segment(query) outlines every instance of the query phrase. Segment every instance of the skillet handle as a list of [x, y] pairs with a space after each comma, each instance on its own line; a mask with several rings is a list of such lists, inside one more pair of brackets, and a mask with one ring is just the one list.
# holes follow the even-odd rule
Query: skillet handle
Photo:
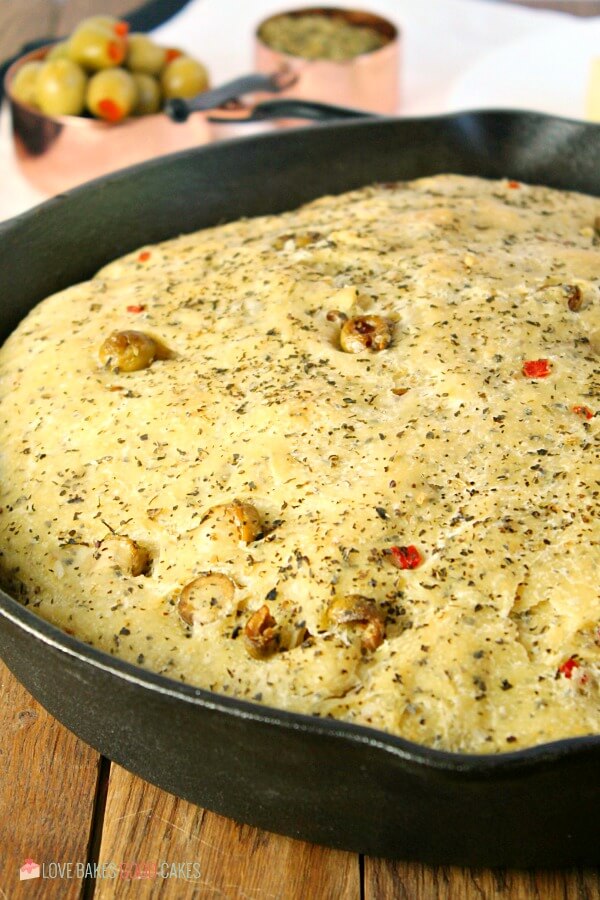
[[304, 119], [315, 121], [323, 121], [346, 120], [368, 118], [380, 118], [377, 114], [357, 109], [314, 101], [290, 98], [264, 101], [255, 105], [248, 114], [243, 114], [238, 118], [233, 110], [229, 115], [225, 112], [216, 111], [210, 114], [208, 118], [212, 122], [240, 124], [244, 122], [252, 122], [283, 118]]

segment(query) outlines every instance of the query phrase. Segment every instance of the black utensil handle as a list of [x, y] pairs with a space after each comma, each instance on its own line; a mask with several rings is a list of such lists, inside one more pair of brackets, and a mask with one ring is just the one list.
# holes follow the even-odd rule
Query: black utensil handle
[[283, 118], [305, 119], [315, 121], [328, 121], [371, 118], [378, 118], [377, 114], [357, 109], [314, 101], [290, 98], [265, 101], [256, 105], [247, 117], [238, 119], [224, 116], [220, 118], [218, 112], [213, 115], [209, 116], [210, 121], [222, 123], [228, 122], [238, 124], [245, 122], [251, 122]]
[[174, 122], [185, 122], [192, 112], [213, 110], [246, 94], [258, 91], [277, 92], [282, 89], [279, 85], [275, 76], [258, 73], [252, 73], [248, 75], [238, 77], [215, 88], [209, 89], [190, 99], [174, 98], [167, 101], [164, 107], [165, 112]]
[[347, 107], [314, 101], [308, 101], [290, 98], [281, 100], [265, 101], [255, 107], [254, 114], [258, 113], [260, 117], [271, 118], [283, 117], [300, 118], [317, 121], [327, 121], [343, 119], [352, 119], [373, 117], [372, 113]]

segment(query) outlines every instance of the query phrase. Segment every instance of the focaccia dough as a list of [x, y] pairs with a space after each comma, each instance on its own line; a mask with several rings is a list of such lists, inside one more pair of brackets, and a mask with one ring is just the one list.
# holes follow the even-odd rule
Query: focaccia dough
[[[93, 279], [48, 298], [30, 313], [0, 350], [0, 565], [4, 585], [40, 615], [91, 644], [175, 679], [272, 706], [373, 726], [433, 747], [466, 752], [497, 752], [600, 731], [599, 485], [597, 395], [600, 348], [600, 201], [591, 197], [510, 182], [445, 175], [325, 197], [293, 212], [227, 224], [137, 251], [104, 267]], [[134, 329], [153, 337], [161, 349], [147, 368], [126, 372], [101, 363], [100, 346], [114, 332]], [[380, 315], [390, 328], [391, 345], [379, 351], [343, 352], [339, 332], [346, 320]], [[416, 568], [397, 566], [411, 554]]]

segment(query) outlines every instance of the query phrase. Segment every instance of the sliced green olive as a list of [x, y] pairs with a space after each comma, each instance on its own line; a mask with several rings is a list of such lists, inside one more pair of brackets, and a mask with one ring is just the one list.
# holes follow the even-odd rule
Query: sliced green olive
[[248, 653], [255, 658], [261, 659], [272, 654], [278, 649], [279, 643], [280, 629], [270, 611], [268, 605], [264, 604], [261, 608], [254, 612], [246, 624], [244, 630], [244, 636]]
[[207, 70], [201, 63], [186, 56], [181, 56], [168, 63], [161, 75], [161, 84], [165, 98], [191, 98], [204, 91], [209, 87], [209, 80]]
[[37, 76], [35, 96], [38, 107], [47, 115], [80, 115], [84, 109], [84, 102], [87, 79], [83, 69], [72, 60], [59, 58], [44, 63]]
[[140, 546], [133, 540], [127, 536], [109, 533], [103, 539], [97, 547], [96, 558], [105, 561], [118, 568], [124, 573], [136, 577], [147, 573], [150, 563], [150, 556], [147, 550]]
[[117, 33], [114, 28], [106, 24], [95, 22], [88, 24], [84, 22], [74, 31], [69, 41], [69, 55], [72, 60], [83, 67], [92, 71], [97, 71], [121, 65], [125, 60], [127, 49], [126, 37]]
[[340, 332], [340, 345], [342, 350], [349, 353], [359, 353], [365, 350], [372, 352], [384, 350], [392, 343], [392, 325], [390, 321], [378, 315], [367, 315], [350, 318], [344, 323]]
[[86, 96], [86, 105], [90, 112], [95, 116], [111, 122], [118, 122], [132, 114], [138, 100], [138, 90], [132, 75], [121, 68], [113, 68], [97, 72], [89, 81]]
[[132, 71], [156, 76], [160, 74], [167, 61], [167, 49], [156, 44], [144, 34], [138, 34], [134, 33], [129, 36], [128, 41], [126, 63], [127, 67]]
[[373, 651], [382, 643], [385, 636], [384, 620], [380, 611], [371, 599], [356, 594], [336, 598], [330, 605], [328, 609], [328, 619], [333, 625], [351, 626], [360, 626], [362, 630], [361, 639], [362, 646], [367, 650]]
[[150, 75], [139, 72], [132, 72], [131, 74], [137, 89], [137, 102], [133, 109], [132, 114], [136, 116], [142, 116], [156, 113], [160, 110], [162, 101], [161, 90], [158, 81]]
[[103, 343], [100, 348], [99, 354], [102, 364], [115, 371], [124, 372], [132, 372], [148, 368], [159, 354], [159, 344], [151, 337], [143, 332], [131, 330], [113, 332]]
[[226, 535], [234, 540], [249, 543], [257, 539], [262, 533], [262, 525], [258, 511], [252, 504], [235, 500], [229, 503], [217, 505], [211, 509], [208, 518], [213, 521], [215, 529], [221, 538]]
[[43, 67], [43, 63], [39, 61], [31, 61], [21, 66], [17, 71], [10, 87], [10, 92], [13, 98], [24, 104], [37, 106], [36, 93], [36, 87], [39, 74]]
[[189, 625], [205, 625], [216, 620], [224, 612], [230, 609], [234, 598], [235, 586], [231, 579], [220, 573], [209, 573], [198, 577], [184, 587], [177, 604], [178, 613], [184, 622]]

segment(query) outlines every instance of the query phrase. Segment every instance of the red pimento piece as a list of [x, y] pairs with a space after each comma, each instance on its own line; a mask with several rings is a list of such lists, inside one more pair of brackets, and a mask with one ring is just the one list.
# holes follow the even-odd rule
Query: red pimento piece
[[166, 62], [168, 63], [181, 56], [183, 51], [173, 48], [167, 48], [166, 53]]
[[513, 189], [517, 189], [521, 187], [521, 184], [517, 181], [513, 180], [509, 180], [511, 181], [508, 181], [508, 188]]
[[98, 102], [98, 111], [104, 120], [105, 119], [109, 122], [120, 122], [125, 115], [125, 111], [115, 101], [110, 99], [110, 97], [106, 97]]
[[118, 36], [123, 37], [127, 36], [129, 29], [129, 24], [124, 21], [118, 21], [114, 26], [114, 31]]
[[98, 110], [103, 118], [106, 120], [114, 123], [119, 121], [124, 118], [124, 110], [113, 100], [109, 98], [104, 98], [99, 101], [98, 106]]
[[576, 405], [572, 407], [572, 411], [576, 414], [581, 416], [588, 420], [593, 419], [594, 415], [593, 411], [589, 407], [582, 405]]
[[107, 48], [108, 55], [110, 59], [117, 63], [121, 63], [125, 56], [125, 49], [124, 45], [119, 43], [115, 41], [110, 41]]
[[391, 555], [393, 563], [400, 569], [415, 569], [422, 563], [423, 559], [418, 549], [413, 545], [407, 546], [391, 546]]
[[528, 360], [523, 363], [522, 371], [524, 376], [532, 379], [547, 377], [551, 371], [551, 365], [548, 359], [541, 359], [537, 360]]
[[140, 313], [144, 311], [146, 307], [143, 305], [130, 305], [126, 308], [128, 312], [133, 313]]
[[559, 666], [558, 670], [558, 674], [562, 674], [566, 678], [571, 679], [574, 670], [580, 666], [580, 662], [576, 657], [572, 656]]
[[142, 251], [138, 256], [138, 261], [143, 262], [148, 261], [146, 260], [150, 259], [151, 255], [150, 251]]

